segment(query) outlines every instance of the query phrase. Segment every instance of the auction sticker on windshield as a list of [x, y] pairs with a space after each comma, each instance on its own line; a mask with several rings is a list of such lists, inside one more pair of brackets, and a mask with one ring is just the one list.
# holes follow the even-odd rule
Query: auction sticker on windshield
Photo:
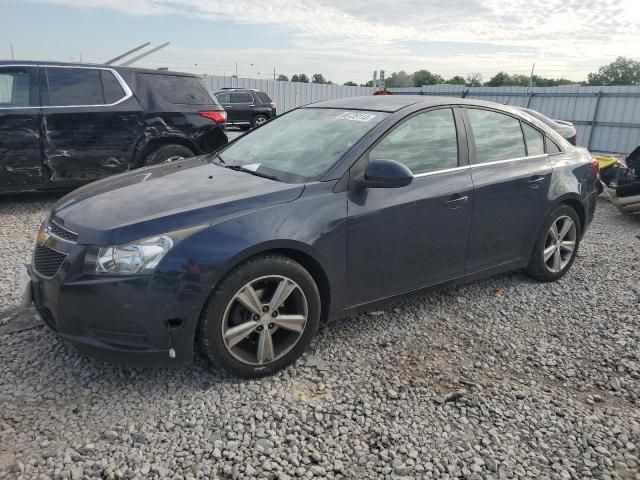
[[361, 122], [368, 122], [375, 118], [377, 115], [367, 113], [353, 112], [345, 112], [335, 118]]

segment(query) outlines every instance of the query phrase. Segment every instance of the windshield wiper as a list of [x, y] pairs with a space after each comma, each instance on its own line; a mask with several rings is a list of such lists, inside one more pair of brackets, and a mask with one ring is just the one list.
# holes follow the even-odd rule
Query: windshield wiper
[[236, 171], [240, 171], [252, 174], [253, 175], [272, 180], [279, 180], [275, 176], [262, 172], [246, 168], [240, 165], [221, 165], [225, 168], [231, 169]]

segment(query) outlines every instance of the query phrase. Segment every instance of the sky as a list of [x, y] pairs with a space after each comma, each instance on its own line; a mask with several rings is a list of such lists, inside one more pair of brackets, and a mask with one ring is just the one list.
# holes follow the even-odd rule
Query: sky
[[250, 78], [273, 78], [273, 74], [318, 73], [339, 84], [349, 80], [361, 83], [371, 79], [373, 70], [412, 72], [423, 68], [447, 77], [480, 72], [485, 81], [500, 70], [528, 75], [535, 62], [535, 74], [583, 81], [590, 72], [622, 55], [640, 60], [640, 2], [636, 0], [212, 0], [0, 0], [0, 58], [15, 59], [103, 62], [142, 43], [172, 44], [135, 64], [146, 67], [168, 67], [174, 70], [213, 75], [234, 74]]

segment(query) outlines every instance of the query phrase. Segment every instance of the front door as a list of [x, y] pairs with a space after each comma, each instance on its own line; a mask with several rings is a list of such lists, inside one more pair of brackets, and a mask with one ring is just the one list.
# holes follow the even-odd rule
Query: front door
[[413, 182], [405, 187], [392, 189], [360, 188], [350, 187], [348, 203], [347, 277], [350, 305], [354, 306], [441, 282], [464, 274], [471, 216], [472, 184], [469, 167], [460, 162], [457, 130], [452, 108], [444, 108], [417, 113], [398, 124], [368, 153], [368, 159], [391, 159], [405, 164], [415, 175]]
[[38, 88], [37, 68], [28, 66], [22, 67], [2, 66], [0, 70], [0, 188], [9, 187], [39, 185], [45, 181], [46, 176], [43, 170], [40, 131], [41, 112]]
[[473, 272], [512, 262], [527, 262], [537, 233], [546, 213], [547, 198], [552, 170], [544, 150], [543, 133], [515, 117], [499, 112], [469, 107], [465, 112], [469, 127], [471, 172], [474, 186], [473, 215], [467, 263], [467, 271]]
[[43, 90], [44, 161], [49, 170], [50, 182], [84, 182], [127, 171], [132, 165], [135, 146], [143, 131], [142, 114], [139, 104], [128, 88], [113, 70], [101, 68], [48, 66], [41, 69], [41, 81], [47, 88]]

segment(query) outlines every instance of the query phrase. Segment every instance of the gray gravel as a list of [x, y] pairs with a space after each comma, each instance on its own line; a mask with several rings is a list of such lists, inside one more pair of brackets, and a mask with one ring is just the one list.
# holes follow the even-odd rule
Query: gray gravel
[[[192, 367], [152, 370], [111, 366], [81, 356], [45, 328], [34, 328], [0, 337], [0, 478], [314, 478], [546, 478], [553, 479], [606, 478], [640, 479], [640, 257], [640, 217], [622, 216], [605, 201], [599, 200], [597, 215], [570, 274], [558, 283], [540, 285], [516, 273], [414, 298], [378, 311], [324, 325], [308, 353], [295, 366], [270, 378], [254, 381], [236, 381], [219, 372], [211, 372], [201, 359]], [[17, 264], [26, 260], [35, 229], [50, 201], [7, 200], [0, 204], [2, 227], [2, 297], [7, 307], [17, 299], [9, 292]]]

